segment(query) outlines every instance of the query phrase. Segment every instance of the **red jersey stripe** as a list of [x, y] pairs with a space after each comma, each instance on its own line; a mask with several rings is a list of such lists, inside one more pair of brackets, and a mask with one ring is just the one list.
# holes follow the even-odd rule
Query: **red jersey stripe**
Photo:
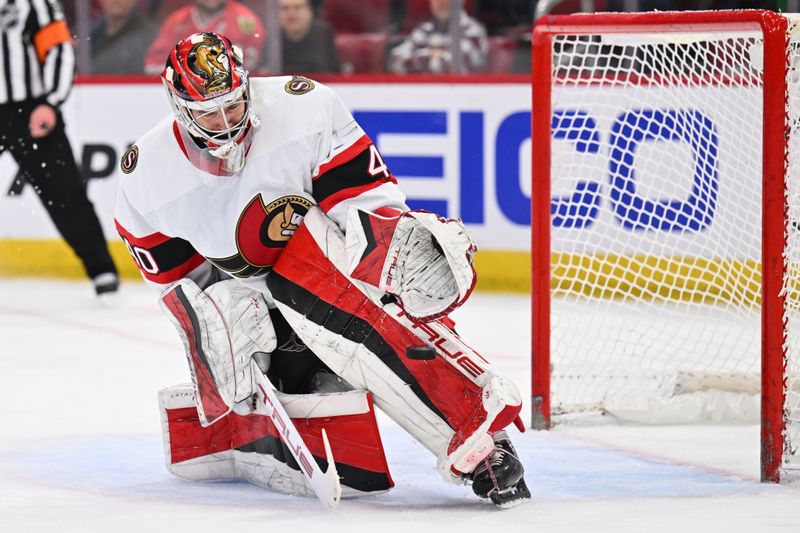
[[329, 196], [319, 203], [320, 208], [327, 214], [334, 206], [341, 202], [358, 196], [368, 191], [376, 188], [386, 183], [397, 183], [396, 179], [392, 176], [388, 178], [366, 184], [361, 186], [348, 188], [339, 191]]
[[158, 232], [142, 237], [135, 236], [124, 228], [116, 218], [114, 221], [118, 233], [133, 245], [148, 249], [159, 245], [170, 240], [172, 238]]
[[169, 284], [186, 277], [192, 271], [203, 264], [207, 260], [201, 254], [195, 253], [192, 257], [182, 264], [165, 272], [160, 272], [156, 274], [151, 274], [141, 269], [140, 270], [147, 280], [160, 284]]

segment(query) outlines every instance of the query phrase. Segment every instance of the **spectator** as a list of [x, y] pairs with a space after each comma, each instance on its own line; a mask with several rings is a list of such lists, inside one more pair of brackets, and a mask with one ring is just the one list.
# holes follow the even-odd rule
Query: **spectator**
[[[454, 71], [449, 30], [450, 0], [429, 0], [433, 18], [416, 26], [406, 40], [392, 50], [389, 62], [389, 70], [396, 73], [445, 73]], [[462, 9], [458, 12], [461, 35], [460, 49], [462, 56], [462, 68], [464, 72], [478, 72], [485, 69], [488, 51], [488, 42], [485, 28]]]
[[[530, 33], [530, 27], [533, 23], [534, 11], [537, 4], [537, 0], [481, 0], [475, 3], [475, 15], [485, 26], [489, 35], [504, 35], [516, 29], [520, 32], [524, 27]], [[674, 2], [682, 0], [666, 0]]]
[[5, 58], [5, 68], [0, 70], [0, 86], [6, 88], [0, 95], [0, 155], [8, 150], [19, 166], [21, 177], [32, 186], [57, 229], [79, 257], [98, 295], [116, 292], [119, 284], [116, 269], [108, 250], [102, 229], [73, 156], [60, 109], [71, 89], [75, 70], [75, 52], [71, 35], [58, 0], [18, 0], [8, 9], [0, 12], [0, 57]]
[[329, 24], [315, 18], [313, 9], [309, 0], [279, 0], [279, 22], [281, 29], [283, 68], [283, 72], [293, 74], [302, 74], [320, 72], [339, 72], [341, 68], [339, 55], [334, 42], [333, 30]]
[[103, 12], [103, 18], [93, 29], [91, 35], [92, 57], [91, 72], [101, 74], [140, 74], [144, 72], [144, 55], [158, 33], [156, 26], [148, 19], [140, 15], [137, 8], [138, 0], [100, 0], [100, 6]]
[[256, 14], [237, 0], [194, 0], [193, 5], [186, 6], [175, 11], [165, 20], [155, 41], [149, 49], [145, 59], [145, 72], [152, 74], [158, 74], [163, 70], [164, 58], [168, 56], [176, 43], [191, 34], [203, 32], [222, 32], [241, 45], [248, 63], [256, 65], [259, 61], [259, 54], [264, 42], [264, 25]]

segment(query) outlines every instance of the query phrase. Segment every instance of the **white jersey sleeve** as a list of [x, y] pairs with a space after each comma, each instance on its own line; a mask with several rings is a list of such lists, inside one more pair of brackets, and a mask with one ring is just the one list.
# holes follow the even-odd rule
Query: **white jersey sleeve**
[[358, 124], [338, 96], [325, 87], [329, 93], [328, 104], [330, 121], [330, 131], [326, 131], [320, 136], [317, 155], [318, 163], [314, 169], [312, 181], [312, 190], [314, 198], [322, 210], [344, 231], [348, 207], [353, 205], [367, 211], [382, 213], [408, 210], [404, 195], [397, 185], [397, 180], [391, 173], [372, 141]]
[[124, 187], [118, 187], [115, 211], [115, 223], [117, 230], [136, 264], [147, 283], [156, 287], [160, 290], [174, 282], [184, 278], [189, 278], [202, 288], [211, 284], [216, 275], [213, 266], [185, 240], [169, 236], [157, 231], [136, 209], [127, 197]]

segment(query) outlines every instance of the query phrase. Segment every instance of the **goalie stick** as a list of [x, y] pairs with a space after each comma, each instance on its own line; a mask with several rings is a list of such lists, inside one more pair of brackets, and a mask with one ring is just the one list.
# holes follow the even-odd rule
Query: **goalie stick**
[[250, 363], [255, 382], [256, 395], [255, 413], [266, 415], [272, 420], [280, 435], [281, 440], [286, 444], [306, 478], [308, 483], [319, 499], [327, 508], [332, 509], [338, 504], [341, 494], [341, 485], [325, 429], [321, 429], [328, 468], [324, 472], [317, 463], [274, 392], [273, 388], [254, 360]]

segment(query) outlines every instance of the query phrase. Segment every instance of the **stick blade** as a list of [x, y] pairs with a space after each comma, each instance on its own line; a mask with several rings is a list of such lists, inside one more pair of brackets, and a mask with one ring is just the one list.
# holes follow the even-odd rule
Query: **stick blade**
[[335, 507], [338, 503], [341, 497], [341, 488], [340, 479], [336, 467], [327, 434], [324, 428], [322, 430], [322, 437], [324, 445], [328, 467], [327, 471], [325, 473], [325, 477], [328, 478], [329, 482], [334, 489], [332, 496], [333, 496], [333, 504], [328, 506], [331, 508]]
[[322, 471], [280, 402], [271, 384], [256, 365], [254, 360], [251, 364], [252, 375], [256, 385], [256, 408], [255, 412], [269, 417], [279, 430], [280, 437], [299, 464], [308, 484], [325, 507], [332, 509], [336, 507], [341, 497], [341, 486], [326, 431], [322, 428], [322, 435], [328, 467], [326, 471]]

